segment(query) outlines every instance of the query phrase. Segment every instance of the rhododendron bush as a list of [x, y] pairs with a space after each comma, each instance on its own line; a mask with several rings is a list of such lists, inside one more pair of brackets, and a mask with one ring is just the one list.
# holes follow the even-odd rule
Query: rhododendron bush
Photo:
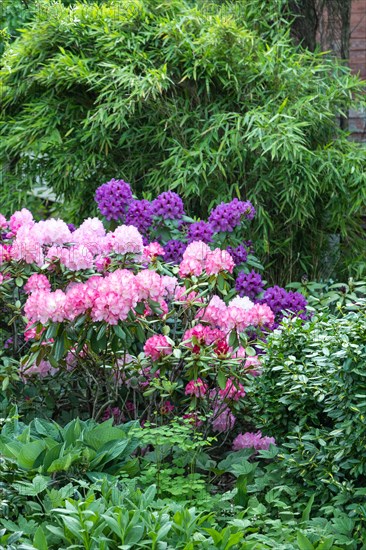
[[77, 228], [55, 219], [36, 221], [26, 208], [14, 213], [8, 221], [1, 215], [0, 286], [5, 351], [17, 364], [17, 372], [2, 382], [4, 391], [10, 381], [24, 397], [26, 406], [39, 412], [39, 407], [46, 408], [52, 399], [52, 411], [44, 414], [91, 416], [98, 420], [114, 417], [118, 423], [133, 419], [163, 424], [174, 417], [184, 418], [196, 429], [235, 441], [234, 448], [266, 448], [275, 440], [261, 435], [250, 423], [246, 394], [253, 380], [261, 371], [259, 342], [276, 326], [286, 310], [292, 314], [305, 315], [306, 302], [301, 294], [274, 287], [265, 290], [265, 283], [252, 266], [260, 267], [253, 254], [252, 244], [242, 240], [246, 224], [255, 216], [252, 203], [236, 200], [214, 207], [207, 221], [195, 221], [186, 216], [181, 198], [173, 192], [164, 192], [152, 202], [134, 199], [129, 185], [121, 180], [112, 180], [98, 189], [95, 197], [105, 220], [90, 217]]

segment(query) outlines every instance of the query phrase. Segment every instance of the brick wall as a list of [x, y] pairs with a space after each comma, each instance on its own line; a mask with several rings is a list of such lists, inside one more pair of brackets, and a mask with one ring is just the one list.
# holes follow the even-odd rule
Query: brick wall
[[[350, 37], [350, 49], [349, 64], [353, 71], [357, 74], [364, 80], [366, 80], [366, 0], [353, 0], [351, 12]], [[366, 112], [362, 112], [350, 111], [349, 116], [349, 128], [352, 133], [353, 138], [358, 141], [366, 141]]]

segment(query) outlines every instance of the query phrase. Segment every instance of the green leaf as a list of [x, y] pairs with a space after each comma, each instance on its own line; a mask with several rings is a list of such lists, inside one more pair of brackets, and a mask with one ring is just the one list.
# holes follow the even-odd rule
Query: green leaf
[[227, 380], [226, 376], [223, 371], [220, 370], [218, 373], [217, 377], [217, 381], [220, 388], [223, 390], [225, 389]]
[[18, 463], [20, 467], [27, 469], [31, 469], [35, 467], [35, 464], [38, 458], [41, 454], [46, 448], [46, 442], [39, 440], [28, 443], [26, 443], [22, 448], [18, 456]]
[[310, 517], [311, 510], [314, 502], [315, 494], [312, 494], [302, 514], [302, 521], [305, 522], [305, 521], [309, 521]]
[[39, 526], [36, 531], [33, 540], [33, 546], [38, 550], [48, 550], [48, 546], [46, 537], [43, 530], [41, 526]]
[[299, 548], [299, 550], [314, 550], [314, 547], [307, 537], [304, 535], [299, 531], [297, 534], [297, 541]]

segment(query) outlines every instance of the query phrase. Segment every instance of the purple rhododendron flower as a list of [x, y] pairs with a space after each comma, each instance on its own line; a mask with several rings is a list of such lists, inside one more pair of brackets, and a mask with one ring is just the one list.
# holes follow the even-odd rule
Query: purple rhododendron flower
[[236, 198], [228, 203], [222, 203], [212, 210], [208, 220], [211, 224], [215, 233], [220, 232], [232, 232], [234, 228], [241, 225], [243, 218], [249, 219], [250, 220], [254, 218], [256, 212], [252, 204], [248, 201], [240, 201]]
[[181, 241], [173, 239], [167, 242], [163, 247], [165, 252], [164, 261], [173, 263], [178, 265], [182, 261], [183, 255], [188, 245]]
[[98, 205], [100, 212], [105, 216], [107, 220], [122, 220], [125, 216], [129, 205], [132, 201], [132, 192], [129, 184], [121, 180], [113, 179], [97, 188], [95, 196], [95, 199]]
[[230, 246], [227, 247], [227, 250], [232, 257], [236, 265], [239, 265], [246, 262], [247, 260], [248, 255], [248, 251], [244, 243], [234, 248]]
[[188, 243], [195, 241], [201, 241], [205, 243], [211, 243], [214, 231], [212, 226], [210, 223], [203, 221], [199, 221], [193, 223], [189, 226], [187, 234], [188, 238]]
[[167, 191], [160, 194], [152, 203], [152, 209], [154, 216], [160, 216], [164, 219], [180, 219], [184, 214], [184, 208], [183, 201], [177, 193], [171, 191]]
[[[246, 296], [253, 300], [259, 293], [263, 291], [264, 284], [260, 275], [253, 270], [249, 273], [240, 272], [238, 276], [235, 285], [237, 291], [241, 297]], [[267, 303], [272, 309], [271, 305], [264, 299], [263, 303]]]
[[132, 225], [136, 227], [142, 234], [146, 234], [149, 230], [151, 226], [153, 219], [153, 212], [151, 203], [147, 200], [143, 199], [141, 200], [134, 200], [130, 203], [126, 217], [126, 225]]
[[278, 286], [274, 286], [267, 289], [266, 290], [261, 301], [269, 306], [275, 314], [277, 314], [284, 310], [288, 310], [294, 313], [298, 313], [301, 311], [305, 313], [306, 311], [307, 301], [305, 297], [300, 293], [296, 292], [287, 292], [285, 289]]

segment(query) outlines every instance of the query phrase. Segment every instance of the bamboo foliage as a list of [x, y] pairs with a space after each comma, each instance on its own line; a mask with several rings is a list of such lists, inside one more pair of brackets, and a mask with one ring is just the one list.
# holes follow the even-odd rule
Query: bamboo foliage
[[258, 210], [255, 239], [260, 241], [262, 258], [270, 266], [272, 281], [298, 277], [305, 273], [311, 277], [323, 275], [321, 258], [332, 234], [340, 235], [352, 257], [359, 252], [360, 219], [366, 199], [365, 150], [347, 139], [347, 134], [339, 128], [338, 118], [346, 115], [351, 105], [362, 104], [362, 83], [344, 67], [323, 55], [296, 48], [289, 37], [290, 26], [282, 19], [284, 2], [258, 0], [212, 3], [183, 0], [120, 0], [96, 4], [77, 4], [68, 8], [56, 2], [41, 1], [34, 21], [4, 53], [0, 75], [2, 105], [0, 154], [5, 168], [3, 201], [13, 208], [8, 191], [13, 184], [27, 190], [39, 178], [49, 183], [58, 195], [73, 201], [80, 217], [93, 211], [93, 194], [96, 187], [111, 177], [120, 177], [132, 183], [137, 194], [149, 197], [169, 188], [181, 193], [197, 215], [204, 214], [213, 203], [239, 196], [252, 200]]

